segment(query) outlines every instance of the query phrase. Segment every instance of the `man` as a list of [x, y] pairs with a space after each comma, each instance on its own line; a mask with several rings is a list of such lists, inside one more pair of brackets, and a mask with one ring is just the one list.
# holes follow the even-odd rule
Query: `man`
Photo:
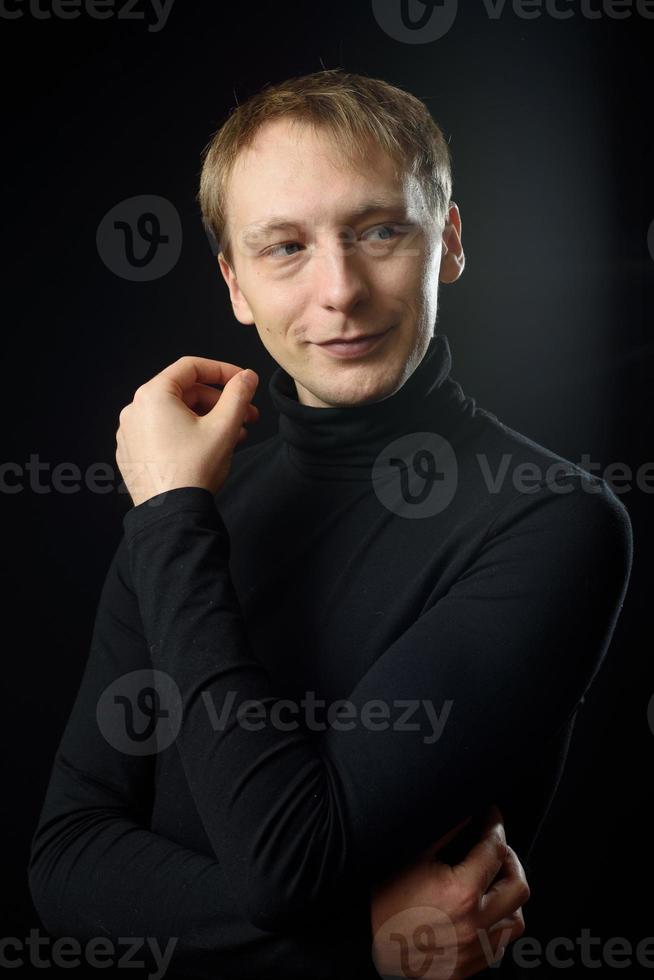
[[[93, 935], [95, 931], [179, 937], [180, 966], [196, 975], [337, 977], [387, 975], [469, 976], [490, 965], [524, 929], [521, 907], [529, 894], [523, 868], [561, 774], [576, 712], [605, 655], [626, 591], [633, 549], [628, 515], [606, 483], [507, 427], [474, 403], [451, 377], [448, 339], [434, 334], [439, 284], [456, 281], [464, 268], [460, 213], [453, 202], [445, 139], [420, 100], [382, 81], [338, 72], [322, 72], [266, 89], [233, 113], [206, 150], [199, 198], [238, 321], [252, 325], [278, 365], [269, 389], [280, 416], [279, 434], [235, 453], [259, 413], [251, 403], [258, 379], [227, 363], [189, 355], [145, 383], [120, 415], [116, 457], [134, 503], [103, 590], [89, 663], [58, 754], [32, 852], [29, 884], [48, 929]], [[97, 730], [107, 720], [95, 707], [120, 673], [154, 667], [153, 715], [169, 718], [175, 738], [153, 757], [116, 751]], [[471, 816], [480, 841], [467, 853], [446, 851]], [[513, 478], [487, 483], [508, 455]], [[160, 698], [171, 683], [181, 702], [179, 713]], [[99, 881], [93, 898], [84, 875], [90, 867]], [[506, 847], [498, 810], [498, 804], [514, 849]]]

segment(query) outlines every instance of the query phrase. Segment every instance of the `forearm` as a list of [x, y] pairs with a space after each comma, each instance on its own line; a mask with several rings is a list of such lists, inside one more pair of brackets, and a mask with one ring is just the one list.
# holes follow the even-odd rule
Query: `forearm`
[[[360, 949], [367, 950], [368, 909], [362, 908], [349, 927], [335, 932], [328, 928], [330, 941], [325, 944], [325, 922], [318, 931], [263, 932], [240, 914], [230, 879], [214, 856], [198, 847], [191, 849], [150, 830], [155, 794], [155, 760], [158, 747], [125, 744], [123, 705], [113, 705], [107, 695], [118, 688], [136, 700], [136, 679], [144, 690], [153, 686], [152, 667], [143, 637], [136, 601], [123, 576], [124, 545], [121, 541], [108, 570], [98, 607], [90, 650], [79, 689], [57, 750], [38, 824], [33, 835], [29, 869], [29, 883], [36, 909], [45, 927], [55, 935], [82, 938], [139, 936], [152, 938], [163, 952], [171, 939], [176, 940], [172, 961], [177, 969], [195, 976], [245, 978], [253, 980], [281, 974], [299, 978], [340, 976], [329, 971], [331, 958], [344, 962]], [[101, 731], [98, 714], [101, 703], [106, 711]]]
[[326, 980], [364, 976], [369, 954], [367, 909], [362, 909], [359, 923], [340, 921], [336, 909], [332, 918], [295, 932], [264, 932], [238, 914], [232, 889], [222, 868], [215, 859], [185, 848], [143, 827], [131, 815], [118, 793], [64, 764], [59, 757], [55, 763], [38, 830], [34, 835], [29, 870], [29, 885], [36, 910], [49, 934], [86, 942], [100, 936], [117, 943], [126, 936], [141, 941], [137, 957], [144, 960], [154, 949], [175, 973], [214, 980], [222, 976], [240, 980], [278, 980], [280, 974], [288, 978]]

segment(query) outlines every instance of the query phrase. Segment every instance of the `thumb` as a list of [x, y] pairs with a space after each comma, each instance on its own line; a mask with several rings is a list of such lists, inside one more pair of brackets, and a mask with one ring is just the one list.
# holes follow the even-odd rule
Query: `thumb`
[[232, 376], [224, 386], [218, 400], [212, 410], [204, 416], [204, 420], [211, 423], [219, 424], [230, 446], [235, 446], [242, 426], [246, 416], [249, 404], [256, 390], [259, 380], [258, 375], [250, 369], [246, 369]]

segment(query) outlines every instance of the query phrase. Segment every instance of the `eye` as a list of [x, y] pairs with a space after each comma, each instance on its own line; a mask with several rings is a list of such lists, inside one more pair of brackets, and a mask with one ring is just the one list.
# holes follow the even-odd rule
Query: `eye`
[[[391, 241], [403, 234], [411, 228], [411, 225], [387, 224], [378, 226], [365, 233], [365, 237], [375, 233], [390, 233], [378, 240], [382, 241]], [[289, 241], [272, 246], [261, 253], [263, 256], [281, 259], [290, 258], [298, 254], [297, 251], [292, 253], [286, 252], [283, 250], [294, 248], [300, 249], [304, 246], [297, 242]]]
[[266, 250], [262, 253], [263, 255], [283, 258], [292, 257], [291, 255], [282, 253], [280, 254], [279, 250], [296, 246], [301, 247], [299, 242], [286, 242], [285, 243], [281, 243]]
[[392, 237], [397, 237], [397, 235], [402, 233], [402, 226], [389, 224], [390, 225], [386, 225], [378, 226], [372, 229], [370, 233], [387, 231], [391, 231], [391, 236], [381, 239], [386, 241], [391, 240]]

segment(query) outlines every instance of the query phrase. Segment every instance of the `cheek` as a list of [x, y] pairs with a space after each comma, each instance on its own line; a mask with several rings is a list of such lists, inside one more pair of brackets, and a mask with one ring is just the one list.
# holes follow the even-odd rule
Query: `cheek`
[[302, 325], [307, 323], [311, 308], [311, 294], [305, 287], [293, 286], [287, 283], [283, 286], [279, 285], [268, 287], [259, 305], [261, 317], [261, 323], [267, 327], [269, 334], [282, 337], [301, 329]]
[[255, 318], [259, 331], [274, 344], [280, 344], [293, 333], [293, 324], [298, 321], [290, 310], [288, 303], [278, 302], [273, 299], [269, 302], [264, 303], [260, 310], [260, 316]]
[[405, 305], [413, 307], [422, 306], [437, 280], [437, 272], [426, 266], [421, 256], [407, 256], [400, 259], [391, 267], [387, 265], [379, 282], [379, 291], [381, 296], [387, 296], [390, 300], [398, 299]]

